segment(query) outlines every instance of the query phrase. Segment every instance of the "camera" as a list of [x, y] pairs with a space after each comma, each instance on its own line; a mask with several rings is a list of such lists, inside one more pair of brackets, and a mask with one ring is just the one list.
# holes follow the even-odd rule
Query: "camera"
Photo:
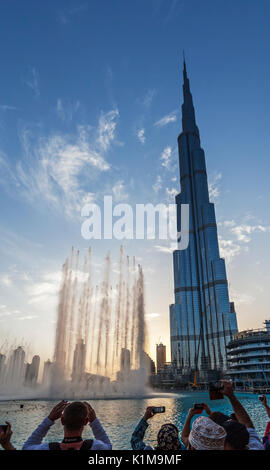
[[153, 411], [155, 414], [158, 413], [165, 413], [165, 406], [160, 406], [162, 407], [153, 407]]
[[224, 399], [223, 394], [222, 392], [223, 386], [220, 382], [219, 382], [210, 382], [208, 387], [210, 400]]
[[4, 431], [2, 432], [6, 433], [7, 429], [8, 426], [6, 425], [0, 425], [0, 432]]
[[263, 401], [264, 399], [264, 395], [259, 395], [258, 397], [260, 401]]

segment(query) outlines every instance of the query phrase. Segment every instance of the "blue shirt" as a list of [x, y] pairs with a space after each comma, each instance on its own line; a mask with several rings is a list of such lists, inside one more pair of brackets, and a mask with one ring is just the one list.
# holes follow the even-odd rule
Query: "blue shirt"
[[[49, 450], [49, 443], [47, 442], [42, 443], [43, 438], [45, 437], [49, 430], [52, 425], [54, 425], [54, 421], [50, 420], [47, 416], [43, 421], [36, 429], [32, 434], [27, 440], [23, 446], [22, 450]], [[93, 442], [92, 446], [90, 450], [111, 450], [112, 446], [110, 441], [106, 433], [98, 419], [97, 418], [91, 423], [89, 423], [92, 430], [95, 438]]]

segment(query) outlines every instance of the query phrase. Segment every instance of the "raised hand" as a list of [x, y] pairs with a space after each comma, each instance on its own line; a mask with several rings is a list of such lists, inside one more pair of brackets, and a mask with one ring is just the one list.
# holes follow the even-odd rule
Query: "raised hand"
[[2, 431], [1, 430], [0, 437], [0, 443], [2, 447], [6, 450], [15, 450], [10, 441], [13, 433], [12, 432], [10, 423], [6, 421], [7, 427], [6, 432]]
[[234, 386], [232, 381], [230, 380], [221, 380], [220, 382], [222, 383], [223, 387], [221, 390], [221, 393], [229, 397], [233, 396], [234, 394]]
[[148, 407], [147, 407], [144, 415], [144, 419], [147, 420], [153, 417], [154, 415], [154, 413], [153, 408], [155, 407], [150, 406]]
[[87, 409], [88, 414], [87, 418], [88, 416], [88, 422], [93, 422], [96, 418], [96, 414], [94, 410], [91, 405], [87, 402], [83, 402], [85, 405]]
[[48, 417], [51, 421], [54, 421], [60, 418], [61, 417], [64, 410], [68, 403], [66, 400], [63, 400], [57, 404], [51, 411]]

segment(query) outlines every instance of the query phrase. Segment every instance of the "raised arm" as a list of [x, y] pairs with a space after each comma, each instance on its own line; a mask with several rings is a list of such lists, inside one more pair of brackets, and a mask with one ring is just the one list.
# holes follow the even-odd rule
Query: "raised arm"
[[147, 420], [154, 416], [153, 407], [147, 407], [144, 416], [140, 421], [136, 427], [132, 435], [131, 440], [131, 446], [133, 450], [144, 450], [151, 449], [151, 447], [146, 445], [143, 440], [144, 438], [145, 433], [148, 426]]
[[48, 432], [50, 428], [54, 423], [55, 420], [60, 418], [64, 409], [68, 403], [63, 400], [54, 407], [50, 413], [48, 417], [46, 417], [43, 421], [35, 430], [27, 440], [23, 446], [22, 450], [42, 450], [42, 449], [46, 450], [46, 446], [44, 443], [42, 446], [42, 441]]
[[254, 428], [254, 425], [249, 415], [243, 406], [234, 394], [233, 382], [228, 380], [221, 380], [221, 381], [223, 385], [222, 393], [226, 396], [227, 396], [230, 401], [237, 419], [240, 423], [244, 424], [247, 428]]
[[264, 395], [262, 402], [262, 403], [266, 410], [268, 416], [270, 419], [270, 407], [268, 406], [266, 396]]
[[96, 442], [93, 444], [92, 449], [110, 450], [112, 449], [112, 445], [109, 438], [100, 422], [96, 416], [96, 414], [94, 410], [89, 403], [85, 402], [83, 403], [87, 406], [88, 414], [88, 418], [89, 424], [93, 432]]
[[189, 409], [189, 411], [185, 421], [184, 426], [182, 430], [181, 439], [186, 448], [187, 447], [188, 447], [189, 440], [188, 440], [190, 432], [190, 426], [192, 418], [194, 415], [202, 413], [201, 412], [201, 410], [197, 410], [193, 408], [191, 409]]

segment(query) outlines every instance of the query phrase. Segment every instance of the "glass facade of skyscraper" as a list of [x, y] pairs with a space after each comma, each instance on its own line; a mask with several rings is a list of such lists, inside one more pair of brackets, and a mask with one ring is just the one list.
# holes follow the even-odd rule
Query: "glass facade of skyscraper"
[[173, 251], [175, 303], [170, 306], [170, 321], [172, 362], [178, 370], [222, 370], [227, 368], [226, 353], [226, 346], [238, 330], [234, 304], [229, 300], [228, 285], [224, 258], [220, 258], [214, 204], [209, 201], [209, 195], [204, 152], [200, 145], [200, 137], [198, 128], [196, 124], [193, 102], [186, 70], [184, 62], [184, 81], [183, 88], [184, 102], [182, 106], [182, 131], [178, 138], [181, 193], [176, 196], [177, 212], [177, 225], [179, 233], [181, 229], [181, 204], [189, 204], [189, 244], [187, 249]]

